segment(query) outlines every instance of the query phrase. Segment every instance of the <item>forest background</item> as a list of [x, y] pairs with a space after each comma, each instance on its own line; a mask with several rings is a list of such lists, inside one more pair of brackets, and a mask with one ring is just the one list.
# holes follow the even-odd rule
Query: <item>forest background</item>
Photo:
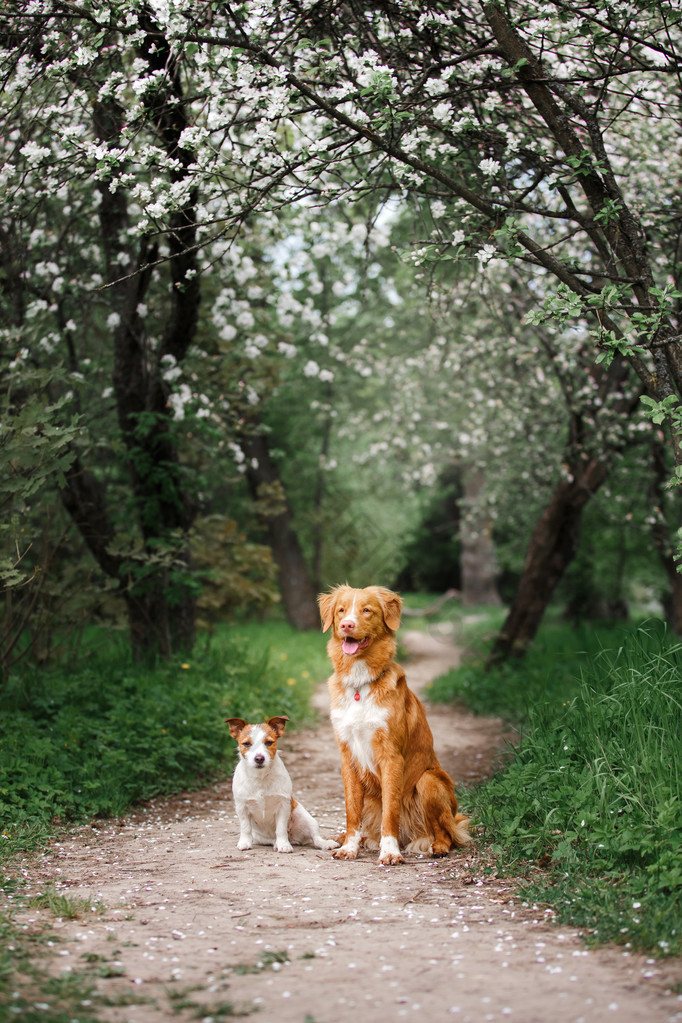
[[680, 473], [680, 5], [654, 2], [525, 3], [353, 3], [25, 2], [0, 7], [2, 50], [2, 428], [2, 663], [5, 677], [20, 656], [46, 661], [69, 628], [104, 622], [126, 628], [135, 656], [191, 648], [198, 627], [280, 603], [296, 628], [317, 628], [315, 594], [330, 583], [379, 581], [407, 589], [459, 589], [470, 604], [502, 596], [510, 608], [491, 656], [498, 660], [526, 650], [557, 587], [571, 616], [624, 613], [628, 605], [660, 609], [678, 633], [682, 623], [682, 589], [676, 568]]

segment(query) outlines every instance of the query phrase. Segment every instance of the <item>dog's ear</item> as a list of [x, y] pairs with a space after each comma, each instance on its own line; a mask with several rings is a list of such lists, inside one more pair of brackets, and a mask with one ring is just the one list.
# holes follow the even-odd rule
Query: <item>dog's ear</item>
[[229, 718], [224, 721], [228, 724], [231, 736], [236, 740], [241, 732], [247, 724], [245, 720], [238, 718]]
[[286, 724], [289, 719], [287, 716], [277, 716], [269, 719], [267, 723], [268, 725], [275, 733], [279, 737], [284, 733]]
[[332, 626], [334, 615], [334, 609], [336, 601], [337, 590], [336, 589], [329, 593], [323, 593], [318, 596], [318, 602], [322, 624], [322, 631], [325, 632]]
[[376, 589], [381, 603], [385, 622], [387, 626], [390, 630], [395, 631], [399, 628], [401, 618], [402, 606], [402, 600], [398, 594], [382, 587], [377, 587]]

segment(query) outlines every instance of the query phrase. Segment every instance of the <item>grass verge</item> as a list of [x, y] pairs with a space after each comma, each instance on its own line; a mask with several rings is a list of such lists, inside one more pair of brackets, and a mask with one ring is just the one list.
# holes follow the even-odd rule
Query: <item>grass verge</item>
[[480, 664], [471, 663], [441, 680], [430, 689], [433, 699], [460, 699], [479, 712], [502, 714], [521, 724], [523, 737], [512, 763], [487, 783], [471, 792], [467, 800], [502, 869], [523, 878], [522, 894], [552, 906], [560, 921], [584, 928], [588, 942], [615, 942], [657, 956], [682, 954], [682, 743], [682, 647], [658, 623], [635, 629], [617, 628], [590, 634], [556, 626], [548, 629], [525, 661], [486, 672]]

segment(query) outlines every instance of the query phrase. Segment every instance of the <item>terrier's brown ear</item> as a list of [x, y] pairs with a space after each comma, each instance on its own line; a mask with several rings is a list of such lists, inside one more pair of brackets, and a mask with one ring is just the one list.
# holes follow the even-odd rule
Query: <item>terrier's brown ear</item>
[[289, 719], [287, 716], [277, 716], [269, 719], [267, 724], [276, 734], [278, 738], [284, 733], [286, 724]]
[[229, 718], [224, 721], [228, 724], [231, 736], [236, 740], [241, 732], [246, 726], [247, 722], [240, 718]]

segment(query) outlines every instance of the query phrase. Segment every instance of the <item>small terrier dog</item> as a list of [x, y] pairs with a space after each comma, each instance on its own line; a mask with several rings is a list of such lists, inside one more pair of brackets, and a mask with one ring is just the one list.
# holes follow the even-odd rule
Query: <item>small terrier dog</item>
[[293, 852], [292, 845], [311, 845], [324, 851], [338, 848], [338, 842], [323, 838], [318, 824], [307, 810], [293, 798], [291, 778], [277, 751], [277, 740], [284, 732], [288, 718], [284, 716], [276, 716], [261, 724], [250, 724], [240, 718], [226, 719], [232, 737], [237, 741], [239, 749], [239, 761], [234, 773], [232, 786], [235, 805], [240, 824], [239, 850], [249, 850], [254, 844], [273, 845], [276, 852], [287, 853]]

